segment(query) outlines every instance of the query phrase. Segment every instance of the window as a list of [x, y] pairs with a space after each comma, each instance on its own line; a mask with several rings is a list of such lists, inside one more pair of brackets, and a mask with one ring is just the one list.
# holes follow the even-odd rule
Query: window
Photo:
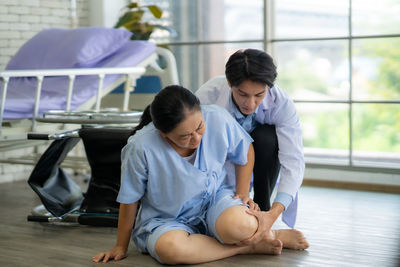
[[273, 33], [270, 40], [273, 53], [279, 67], [277, 84], [286, 90], [295, 101], [303, 126], [303, 137], [307, 162], [320, 163], [330, 163], [343, 165], [400, 168], [400, 49], [400, 18], [396, 15], [400, 10], [400, 1], [388, 0], [379, 2], [355, 0], [351, 1], [346, 0], [326, 2], [314, 0], [297, 1], [289, 0], [272, 1], [270, 14], [274, 16]]
[[165, 24], [174, 28], [177, 32], [177, 36], [171, 37], [160, 31], [154, 35], [156, 42], [167, 44], [174, 53], [176, 57], [178, 65], [178, 71], [182, 85], [195, 91], [206, 81], [214, 76], [223, 75], [225, 63], [232, 53], [241, 48], [246, 48], [250, 47], [254, 48], [263, 49], [263, 38], [264, 34], [263, 21], [263, 0], [257, 0], [246, 1], [238, 0], [146, 0], [142, 3], [153, 3], [158, 5], [164, 11], [163, 18]]
[[176, 56], [182, 85], [195, 91], [203, 83], [212, 77], [224, 74], [224, 65], [229, 56], [239, 48], [256, 48], [266, 50], [272, 54], [278, 66], [278, 75], [277, 84], [287, 92], [295, 102], [302, 123], [306, 162], [320, 164], [331, 164], [345, 166], [364, 166], [400, 169], [400, 49], [400, 0], [383, 0], [378, 3], [371, 0], [341, 0], [333, 1], [303, 0], [253, 0], [249, 1], [233, 0], [145, 0], [144, 3], [154, 3], [160, 6], [165, 12], [163, 20], [165, 24], [171, 26], [178, 32], [177, 36], [169, 36], [160, 31], [153, 37], [157, 42], [168, 45]]

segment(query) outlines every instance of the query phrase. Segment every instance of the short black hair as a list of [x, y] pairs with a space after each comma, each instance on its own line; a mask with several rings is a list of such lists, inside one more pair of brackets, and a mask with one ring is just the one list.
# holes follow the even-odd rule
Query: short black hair
[[277, 74], [276, 67], [273, 61], [272, 57], [263, 51], [255, 49], [248, 49], [244, 50], [239, 50], [232, 54], [228, 60], [225, 67], [225, 74], [227, 79], [232, 86], [237, 86], [246, 80], [250, 80], [254, 82], [258, 82], [270, 86], [268, 87], [273, 87]]
[[139, 124], [135, 129], [134, 133], [142, 128], [146, 125], [152, 122], [157, 129], [164, 133], [169, 133], [181, 122], [186, 118], [186, 111], [201, 111], [200, 102], [198, 98], [189, 90], [179, 85], [170, 85], [161, 90], [155, 97], [153, 101], [144, 111]]

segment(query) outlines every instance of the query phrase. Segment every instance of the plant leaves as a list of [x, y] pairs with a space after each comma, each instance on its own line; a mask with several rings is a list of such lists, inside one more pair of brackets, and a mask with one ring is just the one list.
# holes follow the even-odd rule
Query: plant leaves
[[127, 12], [121, 17], [120, 17], [118, 21], [114, 27], [114, 28], [118, 28], [124, 25], [130, 21], [133, 17], [134, 16], [134, 12]]
[[150, 6], [146, 6], [153, 15], [156, 18], [160, 19], [162, 16], [162, 11], [158, 6], [154, 5], [148, 5]]
[[135, 8], [138, 8], [139, 6], [139, 4], [135, 2], [132, 3], [127, 6], [129, 9]]

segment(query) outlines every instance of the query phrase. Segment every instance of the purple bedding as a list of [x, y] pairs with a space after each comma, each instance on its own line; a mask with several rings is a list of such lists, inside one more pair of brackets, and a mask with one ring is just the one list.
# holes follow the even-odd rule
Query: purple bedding
[[[35, 36], [20, 49], [7, 66], [6, 69], [42, 69], [61, 68], [128, 67], [135, 66], [155, 52], [155, 44], [145, 41], [129, 41], [131, 33], [125, 30], [94, 27], [87, 27], [72, 30], [68, 29], [52, 29], [43, 31]], [[4, 119], [14, 119], [31, 118], [33, 113], [36, 87], [36, 78], [11, 78], [8, 87], [4, 112]], [[68, 86], [68, 77], [48, 77], [43, 80], [39, 111], [39, 115], [48, 110], [58, 109], [65, 109]], [[79, 76], [75, 78], [71, 107], [72, 111], [97, 94], [98, 76]], [[107, 75], [104, 80], [104, 88], [118, 79], [120, 75]], [[54, 46], [48, 47], [49, 43]]]

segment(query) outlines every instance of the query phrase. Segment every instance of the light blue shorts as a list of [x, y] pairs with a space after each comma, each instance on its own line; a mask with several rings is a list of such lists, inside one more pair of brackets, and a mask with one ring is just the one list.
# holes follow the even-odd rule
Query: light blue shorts
[[216, 228], [216, 223], [218, 218], [221, 214], [224, 211], [228, 208], [233, 206], [244, 205], [241, 199], [233, 199], [234, 193], [231, 189], [221, 189], [216, 194], [216, 198], [214, 204], [209, 207], [206, 213], [206, 225], [196, 226], [191, 225], [176, 221], [169, 220], [165, 223], [155, 229], [148, 237], [146, 246], [147, 250], [151, 256], [161, 263], [163, 263], [159, 258], [156, 252], [155, 247], [156, 243], [160, 236], [169, 231], [176, 230], [181, 230], [185, 231], [190, 234], [205, 234], [212, 237], [216, 238], [219, 242], [223, 243], [221, 239], [218, 235]]

